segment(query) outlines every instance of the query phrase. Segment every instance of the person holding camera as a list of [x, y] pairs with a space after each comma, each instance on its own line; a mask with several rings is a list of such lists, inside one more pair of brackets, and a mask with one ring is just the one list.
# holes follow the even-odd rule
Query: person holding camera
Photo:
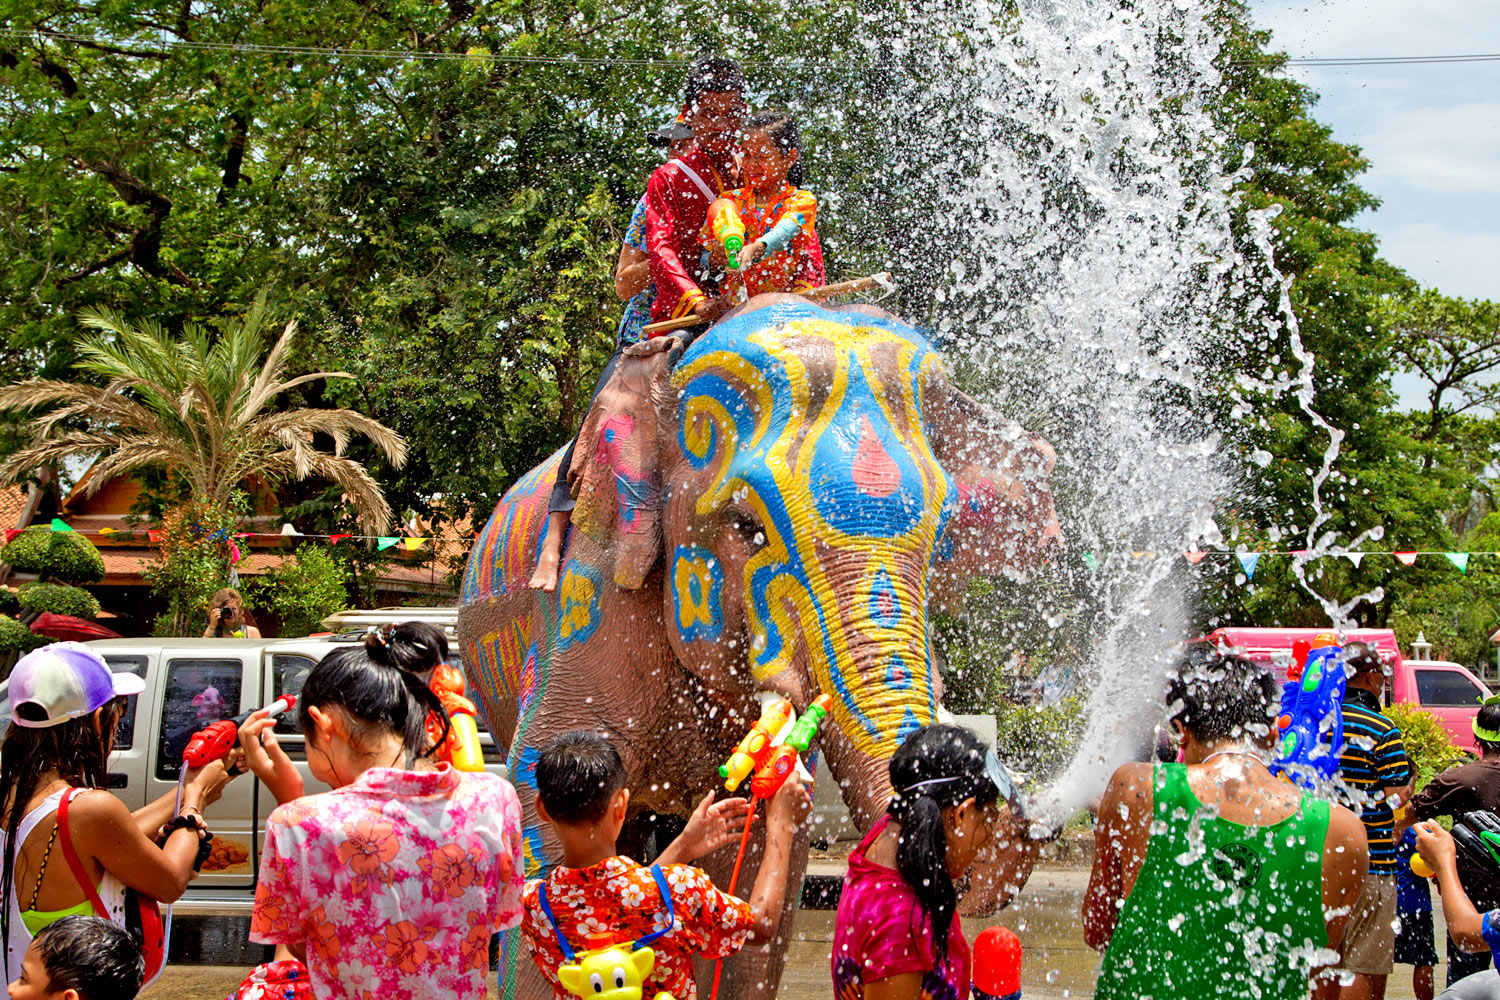
[[215, 593], [210, 603], [208, 614], [208, 622], [202, 637], [260, 638], [261, 634], [245, 609], [242, 595], [236, 589], [224, 588]]

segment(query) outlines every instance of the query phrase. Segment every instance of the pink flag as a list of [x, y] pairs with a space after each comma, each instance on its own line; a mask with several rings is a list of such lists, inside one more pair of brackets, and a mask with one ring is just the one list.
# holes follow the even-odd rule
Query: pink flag
[[1191, 550], [1184, 553], [1185, 558], [1193, 565], [1200, 563], [1207, 553], [1200, 550]]
[[1394, 555], [1399, 562], [1406, 566], [1412, 566], [1417, 558], [1418, 552], [1411, 551], [1407, 552], [1395, 552]]

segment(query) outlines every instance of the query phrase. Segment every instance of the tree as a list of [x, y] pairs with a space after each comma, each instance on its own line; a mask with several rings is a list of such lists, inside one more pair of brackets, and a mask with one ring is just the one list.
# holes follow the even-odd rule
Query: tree
[[[1424, 425], [1415, 428], [1415, 438], [1427, 443], [1438, 438], [1451, 416], [1479, 411], [1492, 412], [1500, 398], [1500, 388], [1493, 377], [1500, 368], [1500, 303], [1447, 297], [1433, 289], [1423, 289], [1412, 294], [1389, 299], [1381, 304], [1380, 313], [1399, 366], [1418, 373], [1427, 383], [1428, 414]], [[1431, 467], [1431, 455], [1424, 457], [1424, 467]]]
[[23, 623], [28, 624], [46, 612], [88, 619], [97, 618], [102, 610], [97, 599], [78, 584], [98, 583], [105, 577], [105, 564], [96, 547], [85, 536], [73, 531], [38, 525], [20, 533], [0, 549], [0, 561], [21, 572], [35, 574], [37, 579], [22, 585], [16, 595]]
[[[297, 387], [332, 378], [351, 378], [345, 372], [320, 372], [283, 379], [296, 325], [290, 321], [268, 355], [262, 352], [262, 328], [268, 308], [262, 296], [241, 322], [227, 322], [216, 340], [192, 324], [177, 339], [150, 321], [137, 327], [106, 310], [85, 311], [82, 322], [109, 335], [80, 342], [77, 369], [106, 381], [104, 386], [37, 378], [0, 389], [0, 410], [25, 411], [51, 407], [35, 421], [30, 443], [0, 463], [0, 476], [16, 478], [37, 467], [75, 457], [98, 456], [82, 489], [86, 496], [115, 477], [154, 467], [166, 468], [195, 500], [223, 507], [240, 484], [253, 475], [270, 483], [320, 476], [335, 482], [371, 533], [388, 525], [392, 515], [380, 488], [361, 463], [344, 456], [352, 435], [367, 436], [391, 465], [400, 467], [407, 452], [402, 438], [377, 421], [349, 409], [296, 408], [271, 410], [275, 398]], [[332, 440], [332, 453], [317, 447], [317, 436]]]
[[319, 627], [324, 618], [348, 606], [347, 587], [350, 575], [345, 565], [323, 545], [304, 544], [298, 548], [294, 557], [246, 586], [259, 607], [269, 610], [278, 616], [283, 636], [305, 635]]

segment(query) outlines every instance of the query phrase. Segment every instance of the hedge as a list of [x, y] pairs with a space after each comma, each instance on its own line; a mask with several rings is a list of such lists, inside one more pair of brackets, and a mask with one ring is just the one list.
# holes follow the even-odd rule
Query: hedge
[[38, 613], [48, 612], [85, 619], [93, 619], [99, 616], [102, 609], [97, 599], [87, 591], [77, 587], [52, 583], [30, 582], [20, 586], [17, 597], [23, 610]]
[[105, 571], [103, 559], [96, 547], [86, 538], [76, 532], [53, 531], [48, 527], [37, 527], [26, 530], [0, 549], [0, 563], [8, 564], [18, 571], [33, 573], [44, 579], [49, 578], [75, 584], [95, 583], [104, 579]]
[[25, 625], [13, 618], [0, 615], [0, 653], [22, 653], [54, 641], [49, 637], [35, 634]]
[[16, 592], [6, 587], [0, 587], [0, 614], [15, 613], [20, 607]]

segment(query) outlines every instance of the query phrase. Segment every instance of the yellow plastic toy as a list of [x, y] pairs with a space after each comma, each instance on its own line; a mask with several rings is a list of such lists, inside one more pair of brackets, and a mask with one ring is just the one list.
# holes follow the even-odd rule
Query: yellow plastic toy
[[[613, 945], [576, 954], [576, 963], [559, 966], [557, 972], [560, 983], [569, 993], [594, 1000], [642, 1000], [644, 982], [654, 969], [654, 952], [649, 946], [632, 950], [622, 945]], [[652, 1000], [673, 1000], [669, 993], [661, 991]]]

